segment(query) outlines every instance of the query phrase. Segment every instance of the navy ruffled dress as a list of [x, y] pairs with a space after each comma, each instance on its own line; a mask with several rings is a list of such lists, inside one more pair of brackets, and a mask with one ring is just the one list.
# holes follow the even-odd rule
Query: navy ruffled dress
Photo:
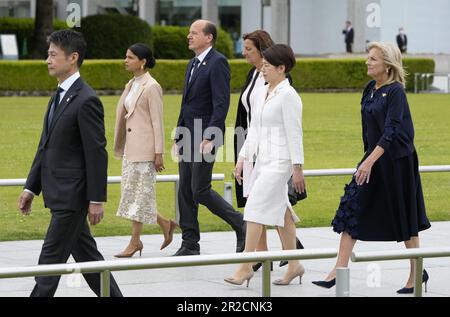
[[375, 91], [375, 81], [371, 81], [364, 91], [361, 104], [363, 138], [365, 154], [360, 164], [367, 158], [377, 145], [381, 146], [385, 151], [382, 157], [373, 165], [369, 184], [358, 186], [354, 177], [346, 187], [335, 217], [332, 222], [333, 230], [338, 233], [347, 232], [354, 239], [366, 241], [406, 241], [415, 236], [421, 231], [431, 227], [426, 215], [424, 200], [418, 166], [418, 157], [413, 143], [414, 137], [414, 130], [411, 116], [403, 85], [395, 83], [382, 87]]

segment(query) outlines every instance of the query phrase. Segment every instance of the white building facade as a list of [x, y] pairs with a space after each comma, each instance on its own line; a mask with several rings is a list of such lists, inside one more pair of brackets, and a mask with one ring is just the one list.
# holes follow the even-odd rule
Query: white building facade
[[[450, 53], [450, 0], [268, 0], [55, 0], [55, 15], [62, 20], [67, 16], [67, 7], [69, 3], [77, 3], [81, 9], [82, 16], [108, 12], [116, 12], [126, 14], [136, 14], [151, 25], [160, 24], [188, 25], [191, 21], [201, 17], [207, 18], [220, 24], [238, 39], [240, 35], [262, 28], [270, 32], [277, 43], [289, 43], [297, 54], [314, 55], [346, 52], [342, 31], [346, 20], [352, 21], [355, 32], [354, 52], [364, 52], [368, 41], [382, 41], [395, 42], [399, 27], [404, 27], [408, 38], [408, 53]], [[34, 17], [36, 0], [0, 0], [0, 16]]]

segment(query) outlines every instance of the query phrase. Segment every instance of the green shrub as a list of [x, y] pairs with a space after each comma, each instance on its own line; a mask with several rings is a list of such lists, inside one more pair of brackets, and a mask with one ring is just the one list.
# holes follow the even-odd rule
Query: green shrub
[[[28, 57], [29, 50], [31, 46], [34, 33], [34, 26], [35, 20], [31, 18], [13, 18], [5, 17], [0, 19], [0, 34], [15, 34], [17, 38], [20, 58], [24, 58]], [[55, 30], [59, 30], [67, 28], [66, 22], [59, 20], [54, 20], [53, 26]]]
[[[297, 65], [291, 74], [292, 75], [295, 88], [301, 91], [316, 90], [324, 89], [328, 90], [333, 89], [351, 89], [362, 90], [371, 79], [367, 74], [367, 67], [364, 59], [359, 58], [357, 59], [305, 59], [299, 60]], [[421, 58], [404, 58], [404, 67], [410, 75], [407, 78], [407, 91], [414, 91], [414, 73], [434, 72], [435, 65], [433, 59]]]
[[107, 14], [103, 15], [94, 15], [86, 17], [81, 20], [81, 26], [78, 30], [84, 34], [88, 45], [87, 58], [98, 59], [111, 59], [124, 58], [128, 47], [136, 43], [144, 43], [152, 47], [152, 35], [151, 29], [148, 23], [136, 17], [132, 16], [116, 14]]
[[[158, 59], [189, 59], [194, 56], [193, 52], [189, 50], [187, 36], [189, 32], [189, 27], [167, 26], [153, 26], [152, 29], [155, 57]], [[225, 31], [219, 28], [217, 42], [215, 46], [216, 49], [228, 58], [233, 58], [233, 43], [230, 35]]]
[[[314, 59], [303, 59], [298, 61], [296, 68], [291, 72], [295, 88], [300, 91], [325, 90], [362, 90], [370, 79], [366, 74], [367, 70], [363, 59], [342, 60]], [[48, 75], [46, 64], [40, 61], [0, 61], [0, 91], [30, 92], [37, 91], [50, 91], [55, 89], [56, 81]], [[122, 90], [132, 76], [125, 71], [122, 60], [87, 60], [81, 70], [81, 74], [94, 89], [101, 90]], [[158, 80], [165, 92], [180, 92], [183, 86], [188, 60], [157, 60], [156, 66], [150, 73]], [[407, 89], [412, 92], [414, 85], [414, 72], [425, 72], [430, 73], [434, 72], [434, 63], [433, 59], [411, 58], [405, 58], [404, 63], [409, 73]], [[233, 91], [240, 91], [251, 66], [243, 60], [230, 60], [232, 78], [231, 87]]]

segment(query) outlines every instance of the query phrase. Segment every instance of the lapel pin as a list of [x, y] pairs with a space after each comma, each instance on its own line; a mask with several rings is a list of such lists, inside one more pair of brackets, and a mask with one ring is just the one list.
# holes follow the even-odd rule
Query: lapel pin
[[201, 64], [205, 66], [207, 65], [207, 62], [205, 61]]
[[386, 97], [387, 95], [387, 93], [383, 93], [382, 96], [382, 97]]

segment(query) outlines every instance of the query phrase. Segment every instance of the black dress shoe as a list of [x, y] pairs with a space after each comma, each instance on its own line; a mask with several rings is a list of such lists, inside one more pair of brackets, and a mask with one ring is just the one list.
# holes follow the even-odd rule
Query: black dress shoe
[[[253, 271], [256, 272], [262, 267], [262, 263], [260, 262], [257, 263], [253, 265], [252, 266]], [[273, 271], [273, 262], [271, 262], [270, 266], [270, 270]]]
[[[414, 293], [414, 287], [408, 288], [405, 287], [396, 291], [398, 292], [396, 293], [401, 294], [410, 294]], [[425, 282], [425, 292], [427, 292], [427, 285], [429, 278], [429, 276], [426, 270], [423, 270], [422, 281], [424, 284]]]
[[[304, 249], [304, 247], [300, 241], [298, 237], [296, 237], [296, 249]], [[282, 261], [280, 261], [279, 267], [282, 267], [288, 264], [288, 261], [284, 260]]]
[[198, 250], [193, 250], [186, 247], [182, 247], [178, 249], [178, 251], [172, 256], [182, 256], [199, 255], [200, 253], [200, 251]]
[[328, 289], [334, 286], [335, 286], [336, 282], [336, 278], [333, 279], [329, 281], [312, 281], [312, 283], [318, 286], [323, 287]]

